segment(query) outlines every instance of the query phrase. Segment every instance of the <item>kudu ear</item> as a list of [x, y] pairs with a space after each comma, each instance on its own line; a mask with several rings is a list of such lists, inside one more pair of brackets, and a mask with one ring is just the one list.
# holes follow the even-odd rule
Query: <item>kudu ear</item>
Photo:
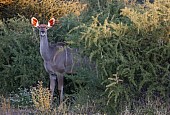
[[55, 23], [55, 19], [53, 18], [51, 18], [48, 22], [48, 27], [52, 27]]
[[38, 27], [39, 25], [38, 20], [34, 17], [31, 18], [31, 23], [34, 27]]

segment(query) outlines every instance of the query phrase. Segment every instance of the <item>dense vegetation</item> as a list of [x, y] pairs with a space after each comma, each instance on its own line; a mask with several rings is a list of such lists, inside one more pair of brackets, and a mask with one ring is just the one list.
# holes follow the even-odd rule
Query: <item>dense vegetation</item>
[[[71, 105], [71, 111], [82, 112], [117, 114], [125, 114], [128, 109], [130, 113], [134, 113], [138, 111], [136, 107], [142, 105], [147, 105], [148, 100], [154, 100], [153, 105], [156, 103], [156, 107], [164, 111], [169, 106], [170, 100], [170, 25], [170, 2], [167, 0], [155, 0], [153, 4], [148, 1], [143, 4], [138, 4], [134, 1], [130, 2], [125, 0], [81, 0], [80, 2], [64, 1], [57, 0], [58, 2], [51, 0], [47, 4], [47, 0], [21, 2], [23, 0], [14, 1], [6, 0], [6, 2], [0, 2], [1, 4], [0, 9], [2, 9], [0, 13], [1, 18], [0, 23], [0, 93], [4, 95], [9, 95], [12, 91], [17, 92], [18, 88], [26, 88], [28, 89], [38, 83], [38, 81], [43, 81], [44, 85], [48, 88], [49, 81], [48, 76], [45, 72], [39, 52], [39, 38], [37, 32], [30, 24], [30, 16], [36, 16], [43, 22], [47, 21], [50, 17], [54, 17], [60, 21], [60, 23], [50, 30], [48, 34], [50, 41], [54, 42], [61, 41], [65, 41], [70, 44], [71, 47], [76, 47], [81, 49], [81, 55], [89, 57], [91, 61], [96, 63], [96, 68], [90, 69], [85, 67], [79, 68], [77, 75], [71, 76], [66, 76], [65, 90], [66, 104]], [[155, 106], [141, 110], [144, 114], [155, 114]], [[7, 10], [12, 12], [7, 14]], [[23, 92], [20, 89], [18, 93]], [[36, 8], [34, 4], [37, 4]]]

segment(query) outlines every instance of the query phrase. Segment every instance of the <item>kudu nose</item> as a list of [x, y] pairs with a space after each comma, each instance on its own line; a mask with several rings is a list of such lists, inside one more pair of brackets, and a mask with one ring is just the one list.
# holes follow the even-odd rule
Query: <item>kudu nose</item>
[[40, 31], [40, 35], [43, 36], [47, 35], [46, 34], [46, 32], [44, 31]]

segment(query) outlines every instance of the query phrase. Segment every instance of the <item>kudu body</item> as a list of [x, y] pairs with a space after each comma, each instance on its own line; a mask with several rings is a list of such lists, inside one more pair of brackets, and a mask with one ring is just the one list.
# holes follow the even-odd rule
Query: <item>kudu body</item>
[[63, 43], [57, 43], [54, 45], [52, 45], [48, 42], [47, 31], [50, 28], [55, 24], [55, 19], [53, 18], [48, 21], [48, 25], [43, 24], [39, 24], [37, 19], [33, 17], [32, 16], [31, 22], [33, 26], [39, 29], [40, 41], [40, 53], [44, 61], [44, 65], [45, 69], [48, 73], [50, 77], [50, 88], [52, 96], [53, 96], [54, 91], [56, 83], [56, 79], [57, 77], [58, 85], [59, 95], [60, 99], [60, 103], [62, 102], [63, 98], [63, 84], [64, 74], [67, 73], [72, 73], [73, 65], [73, 57], [71, 51], [71, 49]]

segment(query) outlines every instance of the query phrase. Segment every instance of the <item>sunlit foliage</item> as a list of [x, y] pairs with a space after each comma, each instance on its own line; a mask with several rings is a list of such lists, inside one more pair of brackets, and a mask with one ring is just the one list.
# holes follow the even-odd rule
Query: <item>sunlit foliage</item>
[[[12, 0], [0, 0], [0, 4], [6, 5], [10, 4], [14, 1]], [[0, 5], [0, 6], [1, 6], [2, 5]]]
[[81, 12], [87, 8], [87, 4], [79, 2], [79, 0], [70, 1], [60, 0], [18, 0], [14, 1], [10, 0], [8, 0], [0, 2], [1, 5], [0, 18], [7, 18], [17, 16], [18, 14], [23, 15], [28, 18], [31, 18], [32, 16], [43, 19], [43, 21], [45, 20], [49, 20], [49, 18], [53, 17], [57, 19], [58, 19], [71, 13], [72, 13], [78, 16], [82, 13]]
[[32, 15], [38, 15], [38, 17], [44, 18], [48, 18], [52, 17], [59, 18], [64, 16], [70, 13], [74, 13], [79, 16], [81, 11], [85, 10], [86, 4], [81, 4], [78, 0], [76, 1], [72, 1], [56, 0], [26, 0], [22, 1], [24, 0], [19, 0], [18, 3], [21, 8], [22, 8], [23, 12], [26, 11], [28, 11], [28, 7], [32, 12], [28, 12], [28, 13], [32, 13]]

